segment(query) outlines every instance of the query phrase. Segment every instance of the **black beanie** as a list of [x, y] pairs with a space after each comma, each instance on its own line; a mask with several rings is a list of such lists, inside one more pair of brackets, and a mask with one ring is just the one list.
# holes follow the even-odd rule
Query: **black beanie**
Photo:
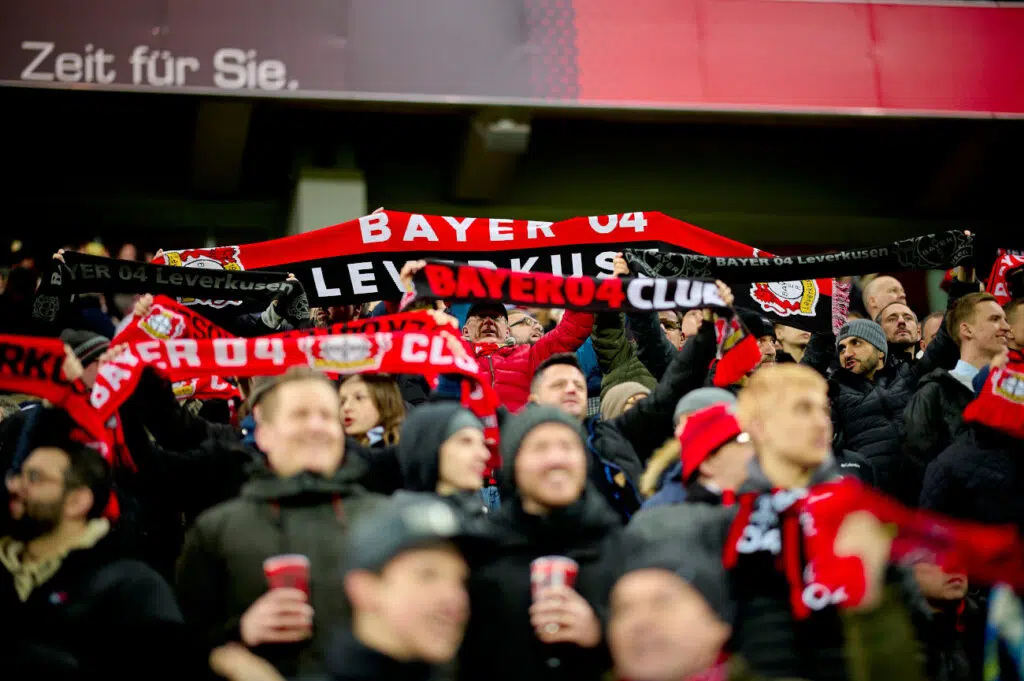
[[483, 425], [474, 414], [457, 402], [446, 401], [420, 405], [410, 411], [401, 427], [397, 456], [403, 479], [403, 489], [420, 492], [434, 492], [438, 482], [440, 448], [447, 439], [463, 428], [472, 427], [483, 430]]
[[559, 409], [549, 406], [529, 405], [521, 411], [507, 420], [501, 429], [500, 438], [500, 451], [503, 463], [502, 468], [505, 485], [511, 488], [515, 488], [515, 459], [523, 440], [534, 428], [545, 423], [558, 423], [571, 427], [578, 435], [585, 446], [586, 436], [579, 419]]

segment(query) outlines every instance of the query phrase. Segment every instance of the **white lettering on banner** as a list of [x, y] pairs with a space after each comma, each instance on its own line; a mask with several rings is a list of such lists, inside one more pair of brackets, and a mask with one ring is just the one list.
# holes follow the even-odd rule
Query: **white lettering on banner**
[[491, 218], [489, 222], [489, 236], [491, 241], [511, 241], [513, 238], [513, 227], [514, 221], [510, 219], [495, 219]]
[[411, 215], [403, 237], [403, 241], [412, 241], [416, 239], [426, 239], [432, 242], [436, 242], [440, 240], [427, 220], [423, 215], [414, 214]]
[[446, 338], [439, 336], [429, 337], [423, 334], [411, 333], [406, 333], [403, 338], [401, 357], [403, 361], [414, 363], [428, 363], [433, 366], [456, 366], [463, 370], [476, 373], [479, 367], [475, 360], [468, 356], [456, 356], [449, 351]]
[[544, 235], [549, 238], [554, 238], [554, 235], [550, 228], [551, 228], [552, 222], [538, 221], [528, 221], [527, 226], [527, 235], [528, 239], [533, 239], [537, 238], [537, 232], [543, 232]]
[[519, 258], [512, 258], [511, 260], [510, 269], [514, 271], [526, 272], [530, 272], [539, 259], [536, 257], [528, 257], [525, 266]]
[[572, 265], [572, 274], [563, 274], [561, 255], [551, 255], [551, 273], [557, 276], [583, 276], [582, 253], [570, 253]]
[[108, 84], [113, 83], [117, 75], [114, 69], [106, 70], [114, 61], [115, 57], [101, 48], [96, 48], [91, 44], [85, 44], [83, 53], [65, 52], [55, 55], [53, 59], [53, 71], [48, 71], [40, 68], [55, 50], [55, 43], [44, 41], [23, 41], [20, 49], [36, 53], [20, 74], [21, 80], [32, 81], [75, 83], [93, 83]]
[[358, 218], [363, 244], [384, 242], [390, 239], [392, 234], [390, 227], [388, 225], [388, 217], [386, 213], [381, 212]]
[[134, 347], [141, 360], [149, 364], [155, 364], [158, 366], [162, 365], [161, 359], [163, 355], [159, 351], [160, 345], [160, 341], [156, 340], [138, 342]]
[[210, 386], [212, 390], [220, 391], [224, 391], [229, 389], [232, 387], [231, 384], [223, 380], [218, 376], [215, 375], [210, 377]]
[[196, 342], [192, 339], [173, 339], [166, 341], [166, 346], [168, 358], [171, 368], [176, 369], [182, 368], [186, 363], [189, 367], [196, 368], [202, 366], [198, 356]]
[[418, 334], [407, 334], [404, 338], [402, 346], [401, 355], [403, 361], [407, 362], [422, 363], [428, 358], [428, 351], [424, 348], [428, 345], [426, 337]]
[[239, 367], [244, 366], [247, 362], [246, 339], [242, 338], [219, 338], [213, 340], [214, 359], [217, 364], [222, 367]]
[[92, 407], [98, 410], [102, 410], [110, 398], [110, 391], [101, 383], [97, 381], [94, 384], [90, 392], [90, 396], [89, 400]]
[[615, 214], [604, 216], [592, 216], [588, 218], [590, 226], [593, 230], [601, 234], [608, 234], [618, 228], [623, 228], [632, 229], [637, 232], [643, 232], [648, 224], [642, 212], [626, 213], [621, 216]]
[[614, 262], [615, 252], [607, 251], [598, 254], [595, 260], [597, 267], [601, 270], [596, 276], [599, 278], [608, 278], [614, 271]]
[[654, 279], [648, 279], [644, 280], [638, 279], [634, 279], [629, 282], [626, 291], [627, 299], [634, 308], [641, 310], [649, 310], [653, 308], [652, 303], [644, 298], [643, 295], [645, 290], [654, 286]]
[[366, 294], [374, 294], [378, 292], [378, 287], [374, 284], [373, 264], [369, 262], [361, 263], [349, 263], [347, 266], [349, 277], [352, 283], [353, 293], [357, 295]]
[[467, 264], [473, 267], [493, 269], [498, 269], [497, 265], [493, 262], [484, 260], [470, 260]]
[[254, 357], [259, 360], [264, 360], [271, 361], [274, 365], [279, 366], [285, 365], [286, 355], [282, 339], [278, 338], [256, 338], [254, 345]]
[[132, 372], [124, 368], [113, 362], [106, 362], [101, 364], [98, 370], [99, 373], [111, 387], [114, 391], [121, 390], [122, 382], [129, 380], [132, 376]]
[[392, 280], [398, 290], [403, 291], [403, 286], [400, 275], [400, 271], [392, 261], [384, 261], [384, 266]]
[[324, 278], [322, 268], [318, 267], [313, 267], [311, 271], [314, 280], [314, 284], [316, 291], [318, 297], [323, 298], [341, 296], [341, 289], [336, 287], [327, 288]]
[[778, 528], [765, 530], [755, 525], [749, 525], [744, 528], [743, 534], [737, 543], [737, 552], [744, 554], [755, 553], [761, 551], [768, 551], [776, 556], [781, 550], [781, 534]]
[[456, 218], [446, 216], [442, 218], [453, 227], [456, 233], [456, 240], [459, 242], [466, 242], [467, 238], [466, 233], [469, 227], [475, 220], [475, 218], [464, 218], [460, 220]]
[[844, 587], [841, 586], [833, 592], [823, 585], [819, 583], [811, 583], [806, 586], [802, 593], [802, 601], [809, 608], [816, 611], [821, 610], [830, 605], [838, 605], [849, 599]]

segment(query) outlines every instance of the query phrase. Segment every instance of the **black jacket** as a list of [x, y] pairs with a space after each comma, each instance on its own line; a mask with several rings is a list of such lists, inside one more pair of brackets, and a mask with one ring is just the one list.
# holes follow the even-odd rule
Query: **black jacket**
[[983, 426], [975, 424], [968, 426], [960, 436], [928, 465], [920, 498], [920, 506], [955, 518], [989, 524], [1015, 523], [1024, 533], [1024, 442]]
[[661, 327], [658, 314], [654, 312], [628, 314], [626, 318], [628, 328], [634, 335], [637, 344], [636, 353], [640, 361], [655, 379], [660, 379], [664, 374], [675, 356], [680, 352], [667, 338]]
[[341, 629], [333, 636], [327, 660], [328, 675], [323, 677], [323, 681], [427, 681], [433, 677], [434, 668], [426, 663], [414, 662], [401, 662], [368, 647], [356, 639], [349, 629]]
[[240, 617], [268, 589], [262, 562], [275, 555], [300, 554], [309, 557], [311, 601], [315, 613], [313, 639], [303, 643], [258, 646], [253, 652], [269, 660], [285, 676], [321, 673], [329, 633], [347, 622], [348, 608], [338, 571], [343, 557], [343, 539], [349, 523], [378, 507], [384, 498], [368, 493], [354, 484], [360, 469], [344, 466], [330, 479], [306, 472], [290, 478], [278, 478], [264, 468], [258, 468], [239, 497], [203, 512], [188, 535], [178, 568], [177, 594], [188, 625], [202, 638], [208, 650], [229, 641], [240, 641]]
[[915, 504], [919, 499], [927, 469], [930, 463], [960, 435], [964, 432], [963, 411], [974, 398], [974, 392], [944, 369], [937, 369], [923, 378], [916, 392], [907, 405], [905, 413], [906, 437], [898, 460], [894, 490], [897, 497], [908, 504]]
[[574, 559], [580, 567], [574, 588], [591, 606], [604, 627], [606, 620], [605, 610], [621, 556], [621, 532], [619, 520], [594, 490], [589, 488], [576, 504], [543, 517], [526, 515], [516, 499], [506, 502], [491, 520], [499, 545], [473, 566], [470, 582], [471, 616], [458, 661], [458, 678], [470, 681], [485, 679], [492, 681], [596, 680], [611, 667], [611, 660], [603, 642], [593, 649], [584, 649], [572, 644], [543, 644], [538, 640], [530, 623], [529, 610], [531, 603], [530, 565], [534, 559], [549, 555], [561, 555]]
[[4, 679], [45, 679], [49, 681], [105, 679], [122, 680], [148, 678], [159, 679], [191, 678], [205, 667], [205, 659], [194, 646], [190, 647], [182, 616], [169, 585], [146, 564], [121, 557], [118, 539], [110, 534], [91, 547], [70, 551], [54, 575], [31, 591], [24, 603], [16, 593], [12, 573], [0, 563], [0, 632], [0, 656]]

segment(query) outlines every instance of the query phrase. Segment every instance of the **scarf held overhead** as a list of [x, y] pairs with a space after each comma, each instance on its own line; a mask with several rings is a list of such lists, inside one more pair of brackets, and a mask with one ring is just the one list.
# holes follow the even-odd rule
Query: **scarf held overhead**
[[[210, 254], [184, 261], [178, 256], [166, 257], [166, 264], [144, 263], [90, 255], [70, 251], [63, 254], [64, 264], [53, 259], [48, 277], [44, 277], [42, 289], [47, 293], [142, 293], [163, 294], [178, 298], [185, 305], [204, 305], [216, 308], [235, 307], [241, 310], [263, 310], [276, 295], [289, 292], [293, 285], [282, 272], [245, 272], [236, 262], [235, 247], [206, 249]], [[183, 269], [179, 266], [186, 264], [192, 269]]]
[[567, 277], [544, 273], [529, 273], [431, 262], [413, 276], [413, 292], [415, 299], [438, 299], [467, 302], [489, 301], [501, 304], [509, 303], [525, 307], [550, 307], [599, 312], [607, 311], [650, 312], [667, 310], [709, 309], [725, 319], [718, 329], [719, 359], [715, 377], [716, 385], [725, 386], [737, 381], [755, 367], [761, 356], [755, 340], [740, 323], [732, 308], [721, 297], [715, 282], [689, 279], [659, 279]]
[[521, 271], [593, 276], [613, 272], [613, 256], [625, 244], [646, 248], [657, 248], [738, 257], [755, 256], [755, 249], [654, 211], [576, 218], [555, 222], [486, 218], [462, 218], [404, 213], [384, 210], [337, 225], [275, 240], [238, 246], [168, 252], [153, 262], [176, 262], [185, 266], [230, 267], [243, 270], [274, 269], [292, 272], [304, 287], [311, 305], [322, 307], [382, 300], [399, 300], [403, 293], [399, 272], [406, 261], [424, 258], [448, 258], [473, 265]]

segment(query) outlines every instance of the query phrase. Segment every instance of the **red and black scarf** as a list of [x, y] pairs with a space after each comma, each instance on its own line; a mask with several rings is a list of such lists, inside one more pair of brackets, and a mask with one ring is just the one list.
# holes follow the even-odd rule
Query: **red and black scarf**
[[866, 574], [859, 558], [835, 555], [834, 545], [840, 526], [850, 512], [866, 510], [895, 531], [890, 560], [903, 563], [923, 561], [966, 572], [971, 579], [984, 583], [1004, 582], [1019, 588], [1024, 587], [1024, 542], [1013, 526], [993, 526], [957, 521], [934, 514], [907, 508], [851, 479], [844, 478], [802, 489], [740, 494], [737, 499], [738, 511], [729, 531], [723, 557], [725, 568], [737, 568], [744, 556], [766, 552], [775, 557], [776, 568], [786, 576], [790, 591], [790, 605], [795, 618], [802, 620], [829, 606], [854, 607], [862, 602], [867, 592]]
[[714, 282], [709, 280], [617, 277], [599, 278], [580, 276], [566, 277], [544, 273], [531, 273], [431, 262], [413, 277], [413, 292], [417, 299], [441, 299], [453, 302], [478, 302], [483, 301], [527, 307], [551, 307], [590, 312], [652, 312], [672, 310], [709, 309], [725, 319], [719, 330], [720, 358], [715, 377], [715, 385], [726, 386], [738, 380], [755, 368], [761, 356], [756, 342], [739, 321], [734, 310], [723, 301]]

